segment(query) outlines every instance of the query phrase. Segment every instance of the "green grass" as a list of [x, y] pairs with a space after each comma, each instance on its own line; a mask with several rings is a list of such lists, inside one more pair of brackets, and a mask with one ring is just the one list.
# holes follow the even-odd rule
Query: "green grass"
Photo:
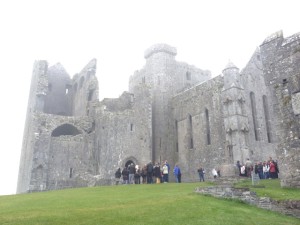
[[300, 190], [295, 188], [281, 188], [279, 179], [274, 179], [260, 180], [258, 185], [257, 186], [255, 185], [253, 186], [250, 179], [245, 179], [236, 184], [235, 187], [247, 187], [251, 189], [249, 190], [255, 191], [258, 196], [262, 197], [267, 196], [275, 200], [289, 200], [291, 199], [296, 200], [300, 200]]
[[273, 212], [257, 208], [238, 201], [219, 199], [194, 193], [194, 188], [203, 185], [209, 185], [206, 183], [171, 183], [167, 184], [109, 186], [104, 187], [83, 188], [28, 194], [5, 196], [0, 196], [0, 225], [14, 224], [35, 225], [39, 224], [44, 225], [56, 224], [61, 225], [69, 224], [76, 225], [92, 225], [101, 224], [124, 225], [128, 224], [133, 225], [153, 224], [174, 225], [221, 225], [262, 225], [266, 224], [279, 225], [300, 225], [300, 220], [295, 218], [286, 216]]

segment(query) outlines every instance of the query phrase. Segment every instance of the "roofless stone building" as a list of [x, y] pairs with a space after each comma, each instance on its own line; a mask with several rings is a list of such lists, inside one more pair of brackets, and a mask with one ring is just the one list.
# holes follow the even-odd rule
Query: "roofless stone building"
[[144, 165], [150, 161], [157, 162], [168, 160], [172, 168], [177, 161], [181, 166], [184, 182], [198, 180], [197, 168], [201, 165], [209, 171], [214, 167], [219, 167], [224, 176], [234, 176], [234, 165], [237, 160], [244, 162], [247, 157], [257, 162], [271, 157], [278, 160], [282, 186], [300, 187], [300, 126], [299, 122], [300, 104], [300, 33], [284, 38], [282, 32], [277, 32], [266, 39], [253, 54], [245, 68], [240, 71], [233, 63], [229, 63], [219, 76], [212, 78], [210, 72], [175, 60], [177, 52], [176, 48], [163, 44], [154, 45], [145, 52], [146, 63], [142, 69], [135, 72], [129, 79], [129, 92], [124, 92], [118, 99], [98, 99], [98, 82], [96, 78], [96, 59], [91, 60], [82, 71], [71, 78], [60, 63], [50, 67], [46, 61], [36, 61], [34, 65], [29, 98], [20, 165], [17, 193], [110, 184], [117, 168], [126, 166], [130, 163]]

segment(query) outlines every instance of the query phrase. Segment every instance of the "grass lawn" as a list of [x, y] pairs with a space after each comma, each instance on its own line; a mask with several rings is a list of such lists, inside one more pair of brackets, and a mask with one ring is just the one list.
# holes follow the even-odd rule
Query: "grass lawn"
[[[236, 201], [219, 199], [194, 193], [195, 187], [209, 185], [206, 183], [170, 183], [168, 184], [138, 185], [106, 186], [102, 187], [68, 189], [66, 190], [7, 196], [0, 196], [0, 225], [6, 225], [11, 224], [16, 225], [20, 224], [31, 225], [35, 225], [39, 224], [43, 225], [54, 224], [62, 225], [66, 224], [79, 225], [91, 225], [102, 224], [123, 225], [127, 224], [134, 225], [152, 224], [175, 225], [245, 225], [263, 225], [267, 224], [278, 225], [300, 225], [300, 220], [273, 212], [261, 209]], [[296, 194], [299, 200], [299, 191]]]
[[252, 183], [250, 179], [245, 179], [236, 184], [235, 187], [247, 187], [256, 192], [258, 196], [262, 197], [266, 196], [270, 197], [275, 200], [287, 200], [291, 199], [296, 200], [300, 200], [300, 190], [295, 188], [281, 188], [279, 179], [272, 179], [260, 180], [258, 185], [252, 185]]

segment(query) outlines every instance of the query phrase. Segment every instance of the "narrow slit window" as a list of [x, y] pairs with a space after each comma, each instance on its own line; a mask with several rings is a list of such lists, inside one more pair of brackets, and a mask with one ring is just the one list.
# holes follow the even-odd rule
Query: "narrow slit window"
[[209, 113], [208, 109], [205, 109], [205, 113], [206, 125], [206, 135], [207, 145], [210, 145], [211, 144], [211, 140], [210, 127], [209, 117]]
[[255, 99], [255, 95], [252, 91], [250, 94], [251, 107], [252, 113], [253, 127], [255, 139], [257, 141], [259, 141], [258, 123], [257, 117], [256, 104]]
[[133, 131], [134, 126], [131, 122], [130, 127], [130, 131]]
[[73, 174], [73, 168], [70, 168], [69, 171], [69, 178], [72, 178]]
[[270, 120], [269, 111], [267, 98], [264, 94], [263, 99], [263, 104], [265, 119], [266, 127], [267, 137], [268, 143], [271, 143], [271, 131]]
[[194, 148], [193, 137], [193, 125], [192, 116], [190, 115], [188, 115], [188, 128], [187, 132], [189, 141], [188, 146], [189, 144], [189, 149], [193, 149]]

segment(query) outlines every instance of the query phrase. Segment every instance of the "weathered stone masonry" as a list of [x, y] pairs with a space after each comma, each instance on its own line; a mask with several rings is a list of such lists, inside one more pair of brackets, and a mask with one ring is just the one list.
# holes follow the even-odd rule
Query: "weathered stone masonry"
[[212, 175], [208, 172], [215, 167], [220, 168], [223, 176], [231, 176], [235, 174], [234, 164], [238, 159], [243, 163], [247, 157], [254, 161], [267, 160], [270, 156], [278, 160], [282, 185], [300, 187], [299, 139], [300, 135], [299, 115], [300, 41], [299, 33], [285, 39], [280, 31], [267, 38], [254, 53], [245, 68], [241, 71], [231, 62], [225, 67], [222, 74], [212, 79], [209, 70], [202, 70], [174, 59], [177, 53], [176, 48], [163, 44], [154, 45], [145, 52], [146, 65], [129, 78], [129, 92], [124, 92], [118, 99], [105, 99], [100, 102], [98, 98], [98, 82], [96, 76], [96, 60], [91, 60], [83, 70], [71, 78], [60, 63], [50, 67], [46, 61], [36, 61], [33, 70], [22, 149], [17, 193], [74, 187], [110, 184], [117, 168], [132, 163], [142, 165], [150, 161], [157, 162], [168, 160], [172, 167], [178, 162], [183, 172], [183, 181], [198, 181], [198, 176], [196, 171], [199, 166], [206, 168], [208, 178]]

